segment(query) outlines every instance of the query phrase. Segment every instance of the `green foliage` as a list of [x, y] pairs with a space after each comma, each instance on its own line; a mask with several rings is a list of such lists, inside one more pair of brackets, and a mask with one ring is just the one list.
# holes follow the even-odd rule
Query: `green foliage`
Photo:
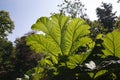
[[104, 46], [105, 50], [103, 50], [104, 55], [107, 56], [114, 56], [120, 58], [120, 51], [119, 53], [120, 49], [120, 32], [116, 30], [111, 33], [106, 35], [104, 39], [103, 37], [103, 48]]
[[[119, 26], [120, 22], [119, 18], [117, 19], [115, 24], [116, 15], [115, 17], [116, 13], [112, 13], [112, 4], [102, 3], [102, 6], [97, 8], [96, 10], [97, 10], [98, 21], [89, 22], [89, 23], [91, 27], [89, 27], [85, 21], [78, 18], [82, 18], [85, 19], [86, 15], [84, 12], [85, 11], [84, 6], [80, 1], [81, 0], [70, 1], [64, 0], [64, 3], [58, 6], [59, 7], [61, 8], [60, 11], [61, 14], [57, 14], [53, 15], [50, 17], [43, 17], [39, 18], [35, 24], [33, 24], [32, 29], [38, 32], [41, 31], [45, 34], [30, 33], [30, 35], [26, 38], [26, 36], [16, 40], [15, 52], [14, 53], [14, 48], [11, 42], [6, 39], [6, 38], [10, 32], [11, 34], [14, 27], [13, 21], [10, 18], [8, 12], [4, 11], [0, 11], [0, 66], [0, 80], [15, 80], [16, 77], [23, 77], [25, 74], [25, 78], [22, 80], [119, 80], [120, 78], [120, 52], [119, 54], [120, 48], [120, 37]], [[70, 17], [66, 16], [62, 16], [65, 15], [70, 15]], [[113, 30], [114, 28], [119, 30]], [[30, 50], [29, 46], [30, 46], [32, 50]], [[29, 75], [30, 79], [27, 79]], [[25, 37], [27, 41], [26, 43], [25, 39]], [[28, 75], [26, 78], [26, 74]], [[107, 33], [110, 32], [109, 34]], [[39, 54], [34, 54], [37, 53]]]
[[14, 71], [14, 66], [15, 68], [14, 63], [15, 56], [14, 53], [14, 48], [12, 42], [8, 41], [7, 38], [8, 34], [13, 32], [11, 31], [14, 29], [14, 25], [13, 22], [10, 17], [8, 12], [2, 10], [1, 12], [0, 10], [0, 80], [9, 80], [7, 79], [13, 80], [14, 78], [13, 79]]
[[27, 72], [27, 75], [31, 76], [30, 79], [33, 80], [38, 80], [42, 79], [47, 80], [104, 80], [119, 80], [120, 76], [119, 77], [120, 71], [120, 62], [119, 58], [120, 58], [119, 52], [120, 48], [119, 46], [120, 36], [119, 38], [120, 33], [119, 30], [115, 30], [112, 32], [108, 34], [97, 34], [96, 37], [95, 42], [89, 37], [90, 31], [89, 32], [90, 27], [83, 20], [76, 18], [72, 18], [72, 19], [66, 16], [55, 14], [48, 18], [49, 17], [43, 17], [39, 18], [35, 24], [32, 27], [33, 30], [40, 31], [44, 32], [44, 34], [33, 34], [29, 36], [26, 38], [27, 42], [27, 45], [30, 45], [32, 49], [36, 51], [36, 52], [40, 52], [44, 53], [44, 57], [41, 61], [40, 59], [38, 66], [32, 69]]
[[15, 57], [14, 53], [14, 49], [12, 43], [12, 42], [5, 40], [7, 39], [0, 38], [0, 79], [3, 80], [7, 80], [9, 77], [9, 79], [13, 79], [12, 75], [14, 70], [14, 65], [13, 60], [14, 62], [14, 55]]
[[[96, 63], [96, 70], [94, 71], [91, 72], [93, 73], [89, 73], [91, 77], [92, 77], [96, 80], [102, 80], [104, 78], [106, 80], [118, 80], [120, 76], [119, 75], [119, 69], [120, 71], [119, 65], [120, 67], [119, 58], [120, 58], [119, 53], [120, 55], [119, 51], [120, 47], [119, 48], [119, 43], [120, 37], [119, 39], [120, 32], [117, 30], [112, 31], [114, 32], [109, 33], [106, 35], [98, 35], [100, 36], [96, 38], [100, 40], [102, 40], [98, 43], [100, 44], [96, 43], [98, 45], [95, 45], [95, 47], [93, 50], [94, 52], [92, 52], [93, 56], [91, 56], [91, 59], [95, 61]], [[94, 49], [96, 50], [96, 54], [95, 52]], [[95, 56], [96, 55], [98, 56]]]
[[96, 39], [97, 35], [100, 34], [105, 34], [106, 32], [105, 27], [104, 29], [103, 24], [99, 21], [98, 21], [94, 20], [96, 21], [91, 21], [89, 25], [92, 27], [90, 29], [91, 33], [90, 34], [91, 38]]
[[11, 34], [12, 32], [13, 28], [14, 30], [14, 26], [13, 22], [10, 17], [8, 12], [4, 11], [0, 11], [0, 38], [6, 38], [10, 32]]
[[[45, 17], [40, 18], [32, 27], [33, 30], [37, 30], [42, 31], [46, 34], [44, 35], [38, 35], [40, 34], [36, 35], [32, 35], [27, 38], [28, 42], [27, 43], [28, 45], [32, 45], [31, 47], [34, 49], [36, 49], [36, 51], [40, 52], [44, 51], [56, 56], [61, 55], [67, 55], [75, 52], [75, 50], [81, 46], [86, 44], [92, 41], [87, 40], [91, 38], [87, 37], [82, 37], [88, 35], [89, 33], [89, 27], [84, 21], [77, 18], [70, 20], [70, 18], [69, 17], [65, 17], [61, 15], [55, 15], [50, 17], [52, 18], [50, 19], [49, 19]], [[83, 44], [80, 44], [81, 39], [84, 39]], [[35, 48], [38, 47], [37, 49]]]
[[[38, 62], [42, 57], [42, 54], [38, 54], [31, 50], [29, 46], [26, 45], [26, 41], [25, 40], [26, 36], [23, 36], [23, 37], [16, 39], [15, 44], [16, 48], [15, 46], [15, 54], [16, 52], [15, 57], [15, 64], [14, 62], [15, 68], [14, 67], [15, 72], [15, 76], [19, 77], [23, 77], [27, 70], [28, 71], [30, 69], [31, 69], [37, 66]], [[31, 35], [30, 33], [29, 35]]]
[[26, 38], [25, 36], [17, 39], [16, 38], [15, 44], [15, 48], [12, 43], [13, 42], [8, 41], [7, 39], [1, 38], [0, 39], [0, 46], [1, 44], [0, 49], [0, 80], [16, 80], [17, 77], [22, 77], [20, 78], [24, 77], [24, 76], [27, 70], [28, 71], [30, 69], [35, 68], [38, 63], [38, 59], [39, 61], [42, 57], [42, 55], [40, 54], [35, 54], [35, 52], [30, 49], [29, 46], [26, 45], [25, 37]]
[[[62, 68], [66, 70], [67, 69], [68, 71], [76, 67], [76, 65], [80, 66], [89, 55], [91, 50], [94, 46], [94, 43], [91, 38], [88, 37], [89, 32], [90, 34], [89, 27], [83, 20], [77, 18], [71, 19], [69, 17], [57, 14], [52, 16], [50, 18], [44, 17], [39, 18], [35, 24], [32, 27], [33, 30], [42, 31], [46, 34], [45, 35], [41, 34], [36, 34], [28, 36], [26, 40], [28, 45], [31, 45], [31, 48], [37, 52], [44, 52], [46, 56], [45, 59], [42, 60], [43, 62], [42, 64], [41, 61], [39, 62], [41, 63], [40, 66], [43, 66], [43, 63], [44, 63], [45, 67], [46, 66], [48, 70], [47, 71], [49, 79], [55, 79], [58, 77], [63, 76], [61, 75], [65, 72], [60, 70], [62, 69]], [[82, 46], [87, 48], [87, 51], [83, 52], [80, 52], [76, 54], [77, 49]], [[66, 78], [64, 77], [64, 79], [68, 79]], [[73, 61], [70, 60], [73, 59]], [[48, 65], [50, 67], [47, 67]], [[50, 75], [53, 74], [52, 76]], [[70, 74], [73, 75], [75, 74]], [[71, 77], [73, 77], [72, 75]]]

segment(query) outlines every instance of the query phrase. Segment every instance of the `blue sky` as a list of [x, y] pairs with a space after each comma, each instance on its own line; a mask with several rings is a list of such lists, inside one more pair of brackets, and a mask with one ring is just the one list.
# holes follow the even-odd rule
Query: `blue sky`
[[61, 0], [49, 0], [51, 1], [47, 0], [0, 0], [0, 10], [4, 10], [9, 12], [11, 19], [14, 21], [15, 27], [14, 31], [13, 29], [13, 34], [9, 35], [9, 40], [13, 41], [17, 38], [23, 36], [23, 35], [31, 30], [31, 25], [35, 23], [38, 18], [42, 16], [49, 16], [51, 12], [55, 12], [58, 11], [57, 4], [61, 3]]
[[[4, 10], [9, 12], [11, 18], [14, 22], [15, 26], [15, 30], [14, 28], [12, 35], [11, 33], [8, 38], [9, 38], [9, 40], [13, 41], [17, 38], [21, 37], [22, 36], [26, 33], [30, 31], [31, 31], [31, 25], [35, 23], [38, 18], [42, 16], [50, 16], [50, 13], [53, 12], [57, 12], [58, 10], [58, 9], [57, 5], [62, 3], [64, 1], [62, 0], [0, 0], [0, 10]], [[102, 0], [81, 0], [87, 9], [86, 13], [88, 14], [89, 18], [94, 20], [95, 18], [96, 20], [96, 14], [95, 9], [101, 5]], [[106, 0], [103, 2], [108, 2], [113, 3], [114, 11], [118, 10], [119, 8], [120, 10], [120, 4], [117, 4], [116, 1], [118, 0]]]

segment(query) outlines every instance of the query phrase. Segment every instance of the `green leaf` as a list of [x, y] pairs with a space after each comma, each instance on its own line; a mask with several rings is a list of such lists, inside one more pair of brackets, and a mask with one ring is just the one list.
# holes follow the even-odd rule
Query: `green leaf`
[[89, 34], [89, 29], [88, 31], [89, 27], [84, 21], [77, 18], [74, 19], [69, 22], [65, 32], [64, 38], [62, 38], [63, 45], [61, 49], [62, 49], [64, 55], [65, 54], [70, 54], [75, 51], [73, 50], [72, 49], [74, 45], [74, 44], [78, 43], [77, 47], [78, 49], [81, 45], [82, 44], [79, 44], [81, 42], [78, 40], [82, 39], [80, 38], [88, 34]]
[[38, 52], [43, 52], [52, 53], [50, 54], [58, 56], [58, 54], [60, 54], [67, 55], [72, 53], [78, 48], [82, 45], [80, 44], [84, 45], [88, 43], [90, 42], [88, 41], [92, 41], [88, 38], [83, 39], [87, 41], [81, 41], [81, 38], [89, 34], [89, 26], [85, 23], [86, 22], [78, 18], [72, 19], [71, 19], [68, 17], [57, 14], [52, 16], [50, 18], [44, 17], [42, 17], [39, 19], [37, 21], [32, 27], [33, 30], [41, 31], [45, 33], [45, 36], [41, 35], [36, 35], [38, 34], [32, 35], [31, 34], [28, 38], [27, 36], [27, 44], [30, 45], [31, 45], [32, 49], [36, 50]]
[[71, 69], [75, 68], [77, 66], [81, 65], [86, 59], [90, 54], [91, 52], [90, 51], [85, 53], [79, 54], [77, 54], [69, 57], [69, 61], [67, 62], [67, 66]]
[[95, 74], [94, 79], [100, 76], [105, 74], [107, 71], [108, 70], [101, 70], [99, 71]]
[[46, 36], [36, 34], [35, 35], [31, 35], [26, 39], [28, 40], [27, 44], [32, 45], [31, 48], [37, 52], [45, 52], [50, 53], [55, 56], [59, 56], [58, 55], [57, 53], [61, 53], [60, 50], [60, 48], [53, 42], [48, 38], [44, 37]]
[[[93, 48], [95, 43], [93, 42], [91, 38], [88, 37], [89, 32], [90, 34], [89, 28], [90, 28], [86, 23], [85, 21], [78, 18], [70, 19], [69, 17], [57, 14], [50, 17], [51, 18], [43, 17], [39, 18], [35, 24], [32, 27], [33, 30], [41, 31], [45, 33], [45, 35], [39, 34], [35, 34], [31, 35], [26, 38], [27, 42], [28, 43], [26, 44], [31, 46], [31, 49], [35, 50], [37, 52], [43, 52], [47, 54], [47, 57], [49, 57], [49, 59], [45, 59], [45, 64], [46, 62], [49, 66], [53, 64], [54, 67], [54, 64], [58, 64], [59, 61], [60, 65], [62, 62], [66, 64], [66, 61], [69, 68], [70, 66], [72, 69], [72, 64], [74, 68], [77, 64], [82, 64], [87, 57], [88, 57], [91, 52], [91, 51]], [[81, 47], [82, 46], [89, 48], [87, 49], [89, 50], [85, 53], [83, 53], [78, 55], [77, 56], [75, 52], [77, 51], [79, 47]], [[62, 57], [58, 57], [60, 56], [65, 56], [69, 58], [69, 62], [67, 59], [62, 60]]]
[[111, 33], [107, 34], [105, 38], [103, 38], [103, 42], [104, 40], [103, 45], [103, 47], [106, 49], [104, 50], [103, 51], [104, 55], [107, 56], [114, 56], [120, 58], [120, 32], [116, 30]]
[[106, 70], [101, 70], [95, 73], [92, 72], [88, 73], [90, 76], [92, 78], [96, 80], [97, 78], [102, 76], [103, 75], [109, 71]]
[[[57, 72], [60, 67], [65, 66], [63, 67], [73, 68], [77, 65], [79, 65], [83, 63], [89, 55], [90, 54], [92, 49], [93, 49], [95, 43], [93, 42], [91, 38], [88, 37], [89, 33], [90, 33], [89, 28], [90, 28], [86, 23], [85, 21], [80, 19], [81, 18], [76, 18], [72, 19], [66, 16], [61, 15], [57, 14], [56, 15], [52, 15], [52, 16], [48, 18], [49, 17], [42, 17], [38, 19], [36, 23], [32, 26], [32, 29], [37, 31], [41, 31], [45, 33], [45, 35], [39, 34], [34, 34], [30, 35], [26, 38], [27, 42], [27, 45], [31, 46], [31, 49], [35, 50], [37, 52], [41, 52], [45, 53], [45, 57], [44, 59], [40, 61], [41, 66], [39, 67], [49, 67], [48, 70], [49, 71], [50, 69], [51, 72], [51, 74], [62, 74]], [[74, 53], [78, 50], [78, 48], [82, 46], [83, 46], [87, 48], [88, 49], [87, 51], [82, 53], [82, 52], [78, 54]], [[54, 70], [54, 72], [51, 71], [52, 70]]]

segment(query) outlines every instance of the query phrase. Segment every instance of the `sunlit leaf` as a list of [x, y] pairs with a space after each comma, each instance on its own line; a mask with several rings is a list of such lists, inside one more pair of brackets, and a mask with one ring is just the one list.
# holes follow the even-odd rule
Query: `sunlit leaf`
[[103, 45], [105, 49], [106, 50], [103, 50], [105, 56], [114, 56], [120, 58], [120, 32], [119, 32], [116, 30], [111, 33], [107, 34], [105, 38], [103, 40]]
[[86, 53], [74, 55], [69, 57], [69, 61], [67, 62], [67, 66], [72, 69], [75, 68], [75, 67], [80, 65], [84, 62], [91, 52], [88, 52]]
[[[31, 35], [26, 38], [27, 42], [27, 45], [31, 46], [31, 49], [35, 50], [37, 52], [44, 52], [45, 54], [45, 59], [42, 59], [40, 62], [41, 65], [46, 66], [47, 63], [47, 66], [50, 71], [52, 70], [54, 75], [60, 74], [57, 72], [60, 67], [67, 67], [68, 69], [72, 69], [76, 67], [76, 65], [80, 65], [84, 62], [91, 52], [91, 51], [94, 47], [94, 43], [95, 44], [91, 38], [89, 37], [88, 36], [90, 32], [89, 29], [90, 28], [86, 23], [85, 21], [80, 19], [81, 18], [76, 18], [72, 19], [69, 17], [58, 14], [55, 14], [48, 18], [49, 17], [43, 17], [39, 18], [35, 24], [32, 27], [33, 30], [40, 31], [44, 32], [44, 35], [40, 34], [35, 34]], [[86, 52], [81, 52], [76, 54], [77, 49], [83, 46], [87, 48]]]
[[92, 72], [88, 73], [90, 76], [92, 78], [96, 80], [97, 80], [97, 78], [103, 75], [109, 71], [106, 70], [99, 70], [99, 71], [94, 73]]
[[95, 74], [94, 79], [100, 76], [105, 74], [107, 71], [108, 70], [101, 70], [99, 71]]
[[73, 54], [77, 48], [78, 49], [81, 46], [85, 45], [91, 42], [92, 40], [88, 37], [84, 37], [90, 33], [89, 31], [89, 27], [85, 22], [85, 21], [78, 18], [72, 19], [71, 19], [68, 17], [57, 14], [50, 17], [51, 18], [43, 17], [39, 18], [36, 23], [32, 26], [32, 29], [35, 30], [41, 31], [45, 33], [45, 35], [41, 35], [35, 34], [36, 35], [31, 35], [28, 37], [27, 38], [27, 44], [31, 46], [31, 48], [38, 52], [46, 52], [55, 56], [58, 56], [60, 54], [64, 55]]

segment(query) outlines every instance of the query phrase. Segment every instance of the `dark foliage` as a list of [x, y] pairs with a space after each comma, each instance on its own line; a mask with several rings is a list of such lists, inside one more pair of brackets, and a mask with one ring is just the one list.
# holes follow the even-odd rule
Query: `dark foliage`
[[25, 36], [21, 37], [20, 39], [18, 39], [15, 41], [16, 45], [15, 53], [16, 53], [15, 68], [15, 72], [16, 70], [17, 77], [23, 77], [27, 70], [28, 71], [30, 69], [35, 68], [33, 67], [37, 66], [39, 60], [41, 59], [42, 55], [40, 54], [35, 53], [34, 51], [30, 50], [29, 46], [26, 45]]
[[82, 1], [78, 0], [70, 1], [64, 0], [65, 1], [61, 4], [57, 6], [60, 7], [60, 10], [59, 10], [61, 14], [68, 15], [72, 17], [73, 18], [79, 17], [80, 18], [86, 19], [87, 18], [87, 14], [85, 13], [86, 9], [85, 7], [84, 9], [84, 5], [80, 2]]
[[100, 8], [99, 6], [96, 10], [97, 15], [98, 19], [98, 21], [99, 21], [103, 24], [104, 28], [107, 28], [108, 29], [108, 33], [109, 32], [113, 31], [115, 22], [115, 19], [118, 17], [115, 16], [116, 12], [113, 13], [112, 10], [112, 4], [108, 3], [110, 4], [104, 3], [102, 1], [102, 4]]
[[6, 38], [10, 32], [11, 34], [12, 32], [12, 31], [14, 28], [14, 24], [10, 17], [9, 13], [5, 11], [0, 11], [0, 37], [2, 38]]
[[1, 39], [0, 37], [0, 80], [9, 80], [7, 79], [12, 80], [13, 80], [13, 76], [14, 68], [15, 67], [14, 64], [14, 58], [15, 60], [14, 55], [14, 48], [12, 44], [12, 42], [5, 40], [7, 39]]

